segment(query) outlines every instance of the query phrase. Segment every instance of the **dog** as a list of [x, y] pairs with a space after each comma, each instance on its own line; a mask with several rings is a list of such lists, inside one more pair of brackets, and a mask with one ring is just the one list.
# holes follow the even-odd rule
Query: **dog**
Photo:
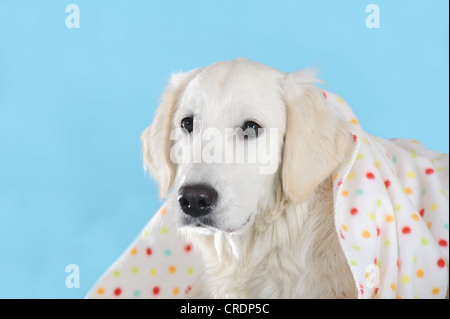
[[[205, 267], [204, 274], [190, 292], [190, 298], [357, 298], [359, 290], [338, 239], [334, 218], [333, 173], [350, 155], [354, 141], [351, 125], [324, 103], [323, 91], [317, 86], [318, 80], [314, 71], [306, 70], [290, 73], [285, 73], [259, 63], [241, 58], [231, 61], [224, 61], [183, 73], [174, 74], [162, 96], [152, 124], [142, 134], [144, 163], [159, 184], [160, 198], [166, 197], [168, 210], [172, 211], [180, 232], [201, 252]], [[207, 139], [209, 147], [217, 146], [212, 157], [220, 150], [240, 149], [245, 160], [235, 162], [176, 160], [174, 148], [191, 154], [202, 152], [203, 132], [212, 127], [221, 138]], [[271, 158], [276, 162], [271, 173], [261, 173], [261, 168], [268, 163], [247, 160], [256, 153], [254, 145], [264, 139], [272, 141]], [[180, 140], [176, 141], [174, 132], [178, 132]], [[233, 159], [241, 155], [238, 150]]]

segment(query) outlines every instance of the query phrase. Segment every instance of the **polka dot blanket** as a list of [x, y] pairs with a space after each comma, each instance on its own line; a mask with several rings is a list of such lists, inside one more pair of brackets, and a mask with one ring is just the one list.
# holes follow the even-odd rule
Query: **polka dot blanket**
[[[416, 140], [398, 139], [388, 140], [373, 136], [362, 129], [354, 113], [342, 98], [325, 90], [323, 94], [328, 105], [333, 108], [352, 125], [354, 146], [351, 155], [333, 175], [334, 185], [334, 201], [336, 233], [354, 278], [359, 298], [445, 298], [447, 294], [449, 253], [449, 156], [429, 150]], [[162, 207], [146, 226], [135, 241], [98, 281], [88, 294], [86, 298], [185, 298], [202, 272], [201, 258], [192, 245], [179, 236], [170, 211]]]

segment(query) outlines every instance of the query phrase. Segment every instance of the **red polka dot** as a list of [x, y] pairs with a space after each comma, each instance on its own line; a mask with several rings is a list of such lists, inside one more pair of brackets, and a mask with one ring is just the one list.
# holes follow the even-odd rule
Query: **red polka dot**
[[122, 292], [121, 288], [116, 288], [114, 291], [114, 295], [116, 296], [120, 296], [121, 292]]
[[322, 92], [325, 99], [327, 98], [327, 94], [323, 91]]
[[161, 289], [157, 286], [153, 287], [153, 293], [155, 296], [159, 294], [160, 290]]
[[184, 250], [187, 252], [190, 252], [192, 248], [193, 247], [189, 244], [188, 244], [184, 246]]
[[340, 237], [344, 240], [345, 240], [345, 238], [341, 230], [339, 230]]
[[425, 212], [426, 211], [422, 208], [419, 213], [421, 217], [423, 217]]
[[191, 286], [188, 286], [186, 290], [185, 289], [185, 294], [188, 294], [191, 289], [192, 289]]
[[146, 253], [149, 257], [152, 253], [152, 251], [150, 247], [149, 246], [146, 250]]
[[338, 185], [338, 187], [342, 185], [343, 181], [341, 180], [343, 179], [339, 180]]
[[375, 175], [371, 172], [367, 172], [366, 175], [367, 178], [370, 179], [374, 179], [375, 177]]
[[358, 213], [358, 209], [356, 208], [352, 208], [350, 212], [352, 216], [353, 215], [356, 215]]
[[356, 143], [357, 141], [357, 136], [355, 135], [353, 135], [353, 142]]
[[444, 268], [446, 264], [444, 259], [440, 258], [437, 262], [438, 267], [443, 268]]
[[391, 184], [389, 180], [385, 180], [387, 181], [384, 181], [385, 187], [388, 188], [389, 188], [389, 187]]
[[426, 174], [429, 175], [433, 174], [435, 172], [434, 169], [431, 168], [427, 168], [425, 171]]
[[400, 261], [401, 260], [397, 259], [397, 266], [400, 270], [401, 263], [400, 265]]
[[440, 241], [439, 239], [439, 245], [443, 247], [447, 247], [448, 246], [448, 242], [445, 240], [441, 239]]
[[381, 236], [380, 235], [380, 229], [377, 225], [376, 229], [377, 231], [377, 237]]
[[402, 233], [406, 235], [406, 234], [410, 234], [411, 232], [411, 228], [408, 226], [404, 226], [402, 229]]

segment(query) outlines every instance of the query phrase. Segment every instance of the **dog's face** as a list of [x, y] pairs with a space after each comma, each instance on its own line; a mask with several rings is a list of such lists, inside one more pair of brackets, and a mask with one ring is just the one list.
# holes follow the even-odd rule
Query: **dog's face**
[[142, 135], [145, 162], [160, 185], [160, 195], [165, 195], [172, 187], [167, 204], [176, 214], [179, 225], [197, 231], [210, 233], [218, 231], [231, 232], [244, 231], [253, 224], [255, 216], [272, 205], [281, 189], [293, 200], [301, 201], [310, 195], [317, 184], [331, 173], [343, 156], [338, 143], [344, 148], [350, 134], [331, 111], [326, 109], [321, 92], [310, 83], [315, 80], [305, 73], [297, 73], [294, 77], [260, 64], [243, 59], [233, 61], [220, 62], [208, 67], [173, 76], [171, 82], [163, 96], [153, 123]]

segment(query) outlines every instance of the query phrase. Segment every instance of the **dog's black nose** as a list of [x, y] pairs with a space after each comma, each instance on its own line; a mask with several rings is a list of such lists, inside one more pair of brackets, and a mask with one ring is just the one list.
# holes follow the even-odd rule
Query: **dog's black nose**
[[201, 184], [191, 185], [184, 186], [180, 188], [178, 194], [179, 194], [178, 201], [180, 206], [184, 213], [193, 217], [197, 217], [205, 215], [211, 212], [217, 202], [218, 194], [215, 189], [210, 186]]

